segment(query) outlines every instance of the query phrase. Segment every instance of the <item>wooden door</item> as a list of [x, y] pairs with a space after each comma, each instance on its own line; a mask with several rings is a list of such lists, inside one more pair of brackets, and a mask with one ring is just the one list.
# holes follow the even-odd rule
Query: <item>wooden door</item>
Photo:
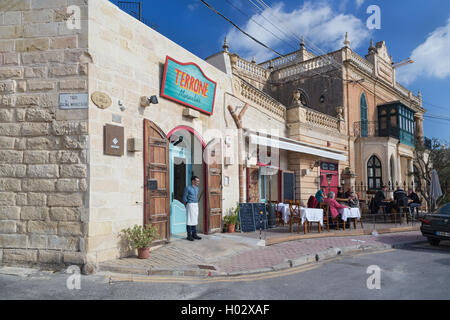
[[222, 148], [221, 139], [216, 138], [209, 142], [204, 151], [204, 158], [206, 162], [207, 184], [207, 217], [208, 233], [220, 232], [222, 228]]
[[170, 236], [170, 220], [170, 180], [169, 140], [161, 129], [155, 124], [148, 120], [144, 120], [144, 149], [145, 181], [144, 185], [145, 215], [145, 225], [150, 224], [158, 228], [159, 234], [159, 239], [154, 241], [157, 243], [169, 240]]
[[247, 202], [259, 202], [259, 168], [257, 167], [250, 167], [252, 168], [247, 168]]

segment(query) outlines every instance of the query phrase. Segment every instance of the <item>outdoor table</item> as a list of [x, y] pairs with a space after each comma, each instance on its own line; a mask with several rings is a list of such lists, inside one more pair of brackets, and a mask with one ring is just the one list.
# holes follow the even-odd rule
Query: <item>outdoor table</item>
[[300, 211], [301, 219], [301, 223], [304, 225], [305, 221], [310, 222], [319, 222], [322, 227], [323, 225], [323, 209], [305, 208], [300, 207]]
[[349, 218], [352, 219], [354, 219], [354, 226], [356, 230], [356, 220], [358, 220], [361, 218], [360, 209], [358, 208], [341, 208], [343, 209], [338, 209], [338, 211], [341, 215], [341, 218], [344, 222], [344, 231], [345, 229], [345, 224]]

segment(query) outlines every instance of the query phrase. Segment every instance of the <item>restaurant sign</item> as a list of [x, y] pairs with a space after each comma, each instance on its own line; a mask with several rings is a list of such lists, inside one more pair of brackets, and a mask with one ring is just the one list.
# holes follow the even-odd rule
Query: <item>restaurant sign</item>
[[200, 67], [193, 63], [181, 63], [168, 56], [167, 55], [165, 66], [162, 85], [161, 96], [177, 102], [207, 114], [212, 115], [214, 106], [214, 101], [216, 89], [216, 83], [207, 77], [203, 72]]

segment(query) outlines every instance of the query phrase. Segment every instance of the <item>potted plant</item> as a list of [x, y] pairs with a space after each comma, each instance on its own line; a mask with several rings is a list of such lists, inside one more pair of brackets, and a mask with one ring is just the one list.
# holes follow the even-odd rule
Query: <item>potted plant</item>
[[224, 222], [227, 226], [228, 230], [228, 232], [232, 233], [235, 232], [236, 222], [237, 224], [238, 218], [239, 206], [231, 208], [228, 215], [224, 217]]
[[121, 230], [122, 233], [129, 242], [132, 248], [138, 248], [138, 259], [148, 259], [150, 254], [150, 246], [154, 239], [158, 236], [158, 232], [156, 227], [148, 225], [144, 227], [137, 225], [132, 226], [134, 227]]

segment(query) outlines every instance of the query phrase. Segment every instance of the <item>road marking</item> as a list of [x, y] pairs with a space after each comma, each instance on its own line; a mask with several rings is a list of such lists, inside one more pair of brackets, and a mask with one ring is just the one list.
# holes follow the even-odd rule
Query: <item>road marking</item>
[[[337, 257], [325, 260], [312, 264], [302, 265], [278, 271], [270, 271], [263, 273], [235, 276], [221, 276], [204, 278], [177, 276], [135, 276], [131, 274], [124, 276], [114, 275], [106, 276], [106, 280], [108, 280], [110, 284], [117, 282], [132, 282], [169, 283], [194, 283], [198, 284], [207, 283], [230, 282], [246, 282], [262, 280], [292, 275], [316, 269], [327, 263], [345, 258], [346, 256], [337, 256]], [[349, 255], [346, 257], [353, 256], [360, 256], [374, 254], [378, 254], [396, 251], [396, 249], [385, 249], [385, 250], [357, 253]]]

